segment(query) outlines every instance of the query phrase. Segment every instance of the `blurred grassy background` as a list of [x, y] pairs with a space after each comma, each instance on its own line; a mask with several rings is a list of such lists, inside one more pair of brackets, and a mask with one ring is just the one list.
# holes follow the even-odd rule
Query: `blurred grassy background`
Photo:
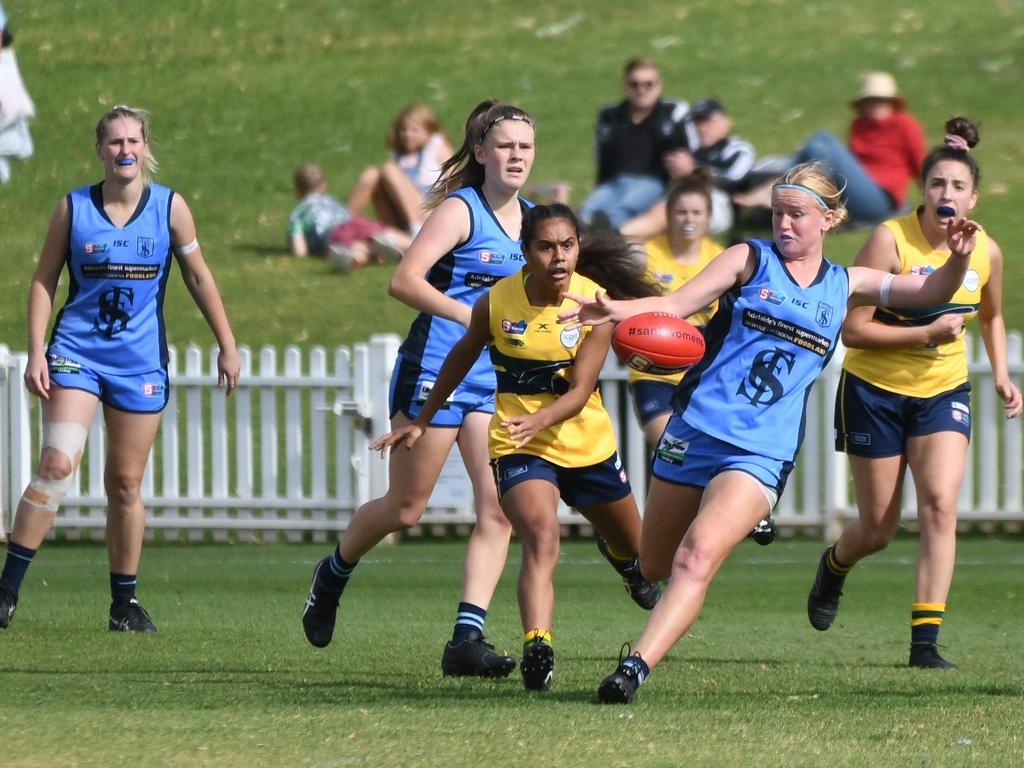
[[[284, 255], [284, 226], [293, 200], [289, 178], [295, 165], [310, 160], [323, 164], [335, 193], [344, 197], [361, 168], [385, 156], [384, 135], [394, 113], [408, 102], [423, 101], [436, 109], [457, 144], [467, 111], [490, 95], [520, 104], [539, 118], [538, 159], [532, 181], [568, 179], [578, 203], [591, 186], [593, 121], [601, 104], [619, 98], [621, 64], [632, 55], [652, 55], [662, 64], [666, 93], [690, 100], [715, 95], [733, 111], [737, 133], [753, 142], [761, 154], [791, 152], [817, 127], [845, 136], [860, 73], [874, 68], [892, 71], [933, 144], [941, 139], [944, 119], [962, 112], [982, 122], [983, 140], [977, 151], [984, 173], [978, 217], [1002, 245], [1007, 257], [1007, 319], [1010, 328], [1024, 328], [1024, 313], [1013, 290], [1024, 278], [1024, 233], [1016, 223], [1024, 182], [1024, 102], [1022, 92], [1024, 1], [996, 0], [987, 3], [803, 0], [708, 0], [622, 4], [608, 0], [580, 3], [413, 0], [179, 0], [174, 3], [117, 3], [106, 0], [6, 0], [21, 69], [37, 105], [36, 153], [0, 191], [0, 242], [6, 266], [0, 278], [0, 343], [25, 348], [25, 293], [52, 208], [68, 189], [96, 181], [101, 173], [93, 151], [93, 125], [110, 104], [124, 102], [151, 109], [160, 181], [180, 191], [193, 207], [205, 252], [221, 285], [240, 344], [336, 344], [362, 340], [375, 331], [405, 332], [411, 311], [386, 297], [387, 267], [372, 268], [349, 276], [333, 274], [321, 260], [296, 261]], [[170, 342], [212, 344], [204, 322], [177, 279], [172, 279], [167, 305]], [[866, 233], [835, 235], [828, 255], [847, 263]]]

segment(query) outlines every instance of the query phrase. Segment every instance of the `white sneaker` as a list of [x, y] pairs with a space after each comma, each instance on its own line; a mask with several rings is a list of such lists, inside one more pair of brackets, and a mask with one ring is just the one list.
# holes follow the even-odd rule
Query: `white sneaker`
[[328, 247], [326, 255], [327, 261], [339, 270], [343, 272], [347, 272], [351, 271], [353, 265], [354, 259], [351, 249], [338, 243], [331, 243]]
[[373, 245], [374, 254], [384, 262], [396, 262], [400, 261], [404, 254], [400, 248], [384, 233], [379, 233], [371, 238]]

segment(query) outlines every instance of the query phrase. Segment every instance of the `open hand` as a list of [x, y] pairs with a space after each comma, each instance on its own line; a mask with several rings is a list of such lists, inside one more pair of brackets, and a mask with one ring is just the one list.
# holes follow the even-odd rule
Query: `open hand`
[[369, 446], [370, 451], [379, 451], [383, 460], [389, 449], [396, 447], [404, 442], [407, 449], [411, 449], [424, 432], [423, 428], [416, 424], [407, 424], [375, 439]]
[[564, 296], [579, 305], [559, 312], [558, 321], [572, 328], [584, 325], [596, 326], [612, 321], [616, 302], [608, 298], [606, 293], [598, 290], [593, 299], [568, 293]]

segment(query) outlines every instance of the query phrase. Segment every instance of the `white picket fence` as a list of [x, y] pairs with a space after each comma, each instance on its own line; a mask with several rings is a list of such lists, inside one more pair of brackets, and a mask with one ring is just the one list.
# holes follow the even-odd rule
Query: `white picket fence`
[[[148, 534], [173, 539], [279, 537], [323, 541], [344, 529], [354, 508], [387, 490], [387, 463], [366, 450], [371, 437], [388, 430], [388, 384], [399, 340], [395, 335], [377, 335], [365, 343], [333, 351], [264, 348], [256, 355], [242, 349], [243, 373], [238, 390], [228, 399], [216, 387], [216, 352], [187, 348], [183, 363], [172, 349], [170, 401], [142, 483], [148, 514]], [[973, 522], [1018, 524], [1023, 521], [1021, 420], [1007, 422], [994, 390], [983, 346], [972, 342], [971, 370], [974, 383], [974, 432], [968, 469], [961, 491], [960, 518], [966, 525]], [[779, 526], [830, 535], [853, 510], [845, 455], [834, 453], [832, 416], [839, 355], [813, 390], [808, 405], [806, 436], [798, 465], [775, 513]], [[37, 457], [41, 427], [38, 408], [20, 380], [27, 356], [0, 345], [0, 524], [8, 526]], [[104, 522], [104, 430], [99, 417], [90, 430], [84, 459], [56, 521], [55, 533], [68, 538], [102, 538]], [[618, 435], [621, 455], [642, 504], [648, 455], [629, 402], [624, 368], [610, 355], [601, 376], [601, 390]], [[428, 528], [472, 523], [472, 497], [457, 451], [453, 452], [422, 521]], [[1021, 334], [1012, 332], [1008, 344], [1012, 375], [1019, 382], [1023, 371]], [[559, 515], [566, 526], [586, 524], [578, 514], [565, 507]], [[904, 517], [914, 521], [914, 491], [907, 482]]]

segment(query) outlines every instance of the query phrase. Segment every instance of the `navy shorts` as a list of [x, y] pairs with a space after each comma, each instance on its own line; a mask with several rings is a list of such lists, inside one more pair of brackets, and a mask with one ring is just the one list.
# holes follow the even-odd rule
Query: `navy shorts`
[[646, 379], [629, 383], [629, 388], [636, 416], [641, 425], [645, 425], [656, 417], [672, 411], [671, 399], [676, 387], [673, 383]]
[[63, 388], [83, 390], [94, 394], [104, 404], [125, 412], [146, 413], [159, 413], [165, 409], [169, 396], [169, 379], [166, 367], [145, 373], [120, 375], [96, 371], [81, 363], [59, 355], [47, 354], [50, 381]]
[[[389, 395], [391, 419], [400, 412], [412, 421], [418, 416], [433, 386], [436, 377], [399, 355], [391, 378]], [[476, 410], [491, 415], [494, 411], [494, 387], [484, 388], [460, 384], [432, 418], [430, 426], [460, 427], [466, 415]]]
[[794, 465], [791, 461], [786, 461], [757, 454], [718, 439], [696, 429], [683, 420], [679, 413], [674, 413], [668, 422], [654, 454], [652, 462], [652, 474], [659, 479], [676, 484], [704, 488], [718, 474], [725, 471], [742, 471], [752, 476], [763, 485], [781, 495]]
[[562, 499], [567, 505], [578, 508], [595, 504], [615, 502], [631, 494], [631, 489], [626, 472], [617, 453], [600, 463], [580, 468], [570, 468], [562, 467], [538, 456], [517, 453], [500, 457], [491, 462], [500, 497], [513, 487], [524, 481], [538, 479], [547, 481], [558, 488]]
[[872, 458], [881, 458], [904, 454], [907, 438], [947, 431], [959, 432], [970, 439], [971, 427], [971, 384], [967, 382], [951, 390], [926, 398], [907, 396], [891, 392], [873, 385], [843, 370], [840, 380], [835, 409], [835, 446], [837, 451]]

